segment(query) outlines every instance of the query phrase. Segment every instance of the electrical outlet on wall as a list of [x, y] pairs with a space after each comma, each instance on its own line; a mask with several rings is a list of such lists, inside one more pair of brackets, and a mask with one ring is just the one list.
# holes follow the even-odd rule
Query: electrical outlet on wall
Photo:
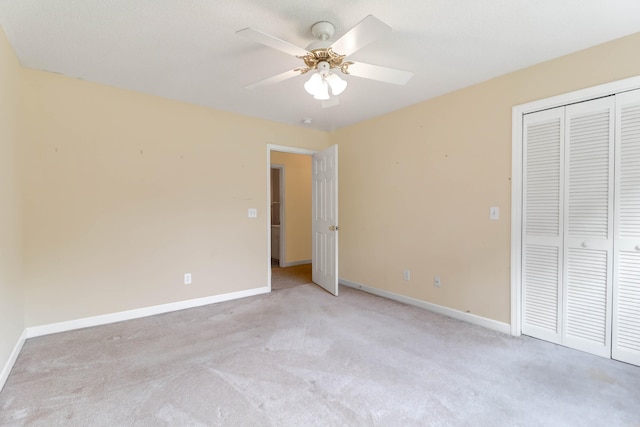
[[435, 276], [434, 279], [434, 286], [439, 288], [440, 286], [441, 288], [441, 277], [439, 276]]
[[411, 277], [411, 273], [410, 270], [406, 269], [405, 269], [403, 273], [403, 277], [404, 281], [410, 281]]
[[187, 285], [191, 284], [192, 282], [192, 278], [191, 273], [185, 273], [184, 276], [184, 284]]

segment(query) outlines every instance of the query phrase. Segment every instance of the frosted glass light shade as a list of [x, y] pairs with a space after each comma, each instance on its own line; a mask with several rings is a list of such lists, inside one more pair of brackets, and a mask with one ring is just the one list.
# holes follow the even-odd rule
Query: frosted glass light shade
[[332, 94], [337, 96], [341, 94], [345, 90], [347, 86], [347, 82], [339, 77], [338, 75], [334, 74], [330, 74], [325, 78], [331, 88]]
[[314, 99], [321, 100], [326, 100], [330, 99], [329, 94], [329, 86], [326, 81], [327, 80], [321, 79], [321, 84], [320, 88], [314, 95]]
[[329, 73], [328, 64], [324, 63], [320, 64], [326, 64], [320, 71], [313, 73], [309, 79], [304, 85], [305, 90], [310, 94], [314, 96], [315, 99], [322, 100], [329, 100], [329, 87], [331, 90], [332, 94], [337, 96], [343, 92], [348, 83], [335, 74]]
[[322, 90], [323, 80], [319, 73], [313, 73], [308, 81], [304, 85], [305, 90], [311, 95], [314, 95], [321, 90]]

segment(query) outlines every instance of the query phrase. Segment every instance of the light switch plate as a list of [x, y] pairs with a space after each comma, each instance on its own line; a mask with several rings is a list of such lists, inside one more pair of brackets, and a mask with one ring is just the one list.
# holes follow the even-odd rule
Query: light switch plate
[[490, 220], [499, 220], [499, 207], [490, 207]]
[[248, 217], [251, 218], [257, 218], [257, 209], [255, 208], [249, 208], [248, 211]]

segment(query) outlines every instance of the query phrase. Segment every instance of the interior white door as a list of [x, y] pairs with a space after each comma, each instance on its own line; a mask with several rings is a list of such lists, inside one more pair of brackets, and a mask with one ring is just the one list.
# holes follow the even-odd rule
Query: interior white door
[[564, 135], [564, 107], [553, 109], [526, 115], [524, 119], [523, 158], [523, 235], [522, 258], [522, 333], [555, 343], [561, 343], [562, 318], [561, 314], [562, 298], [563, 189]]
[[611, 323], [613, 246], [614, 140], [614, 124], [615, 96], [603, 98], [566, 106], [565, 171], [564, 283], [562, 344], [602, 356], [611, 357]]
[[612, 358], [640, 366], [640, 90], [616, 95], [617, 110], [616, 115], [616, 194], [615, 241], [614, 246], [615, 250], [613, 292]]
[[312, 213], [313, 217], [312, 226], [313, 233], [312, 254], [312, 280], [332, 294], [338, 296], [338, 149], [335, 145], [313, 155], [312, 180]]

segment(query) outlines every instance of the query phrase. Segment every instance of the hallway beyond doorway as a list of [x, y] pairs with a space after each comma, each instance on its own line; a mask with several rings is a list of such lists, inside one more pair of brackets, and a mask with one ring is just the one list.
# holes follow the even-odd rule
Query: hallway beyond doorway
[[312, 263], [283, 268], [272, 264], [272, 283], [271, 281], [272, 291], [287, 289], [304, 284], [311, 283], [312, 281]]

